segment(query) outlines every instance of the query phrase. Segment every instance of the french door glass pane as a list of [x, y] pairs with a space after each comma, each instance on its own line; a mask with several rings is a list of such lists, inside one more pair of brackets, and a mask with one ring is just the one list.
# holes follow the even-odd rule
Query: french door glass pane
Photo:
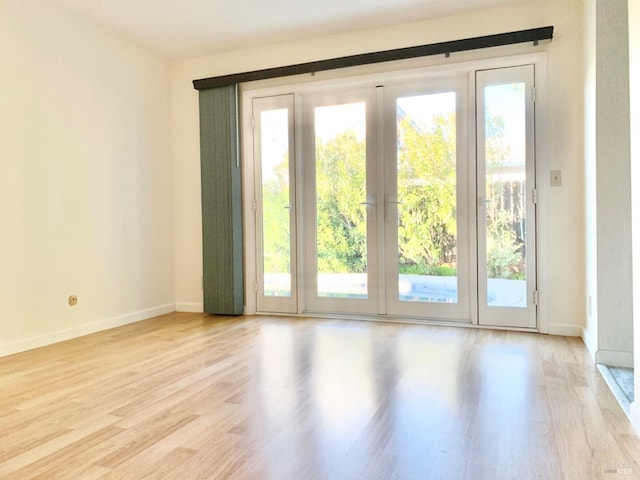
[[261, 131], [262, 211], [264, 292], [264, 296], [291, 296], [290, 210], [291, 206], [289, 195], [289, 168], [288, 109], [283, 109], [261, 111]]
[[484, 91], [485, 101], [485, 145], [486, 173], [485, 177], [486, 225], [487, 306], [504, 307], [527, 307], [526, 279], [526, 255], [527, 251], [526, 222], [526, 114], [525, 82], [486, 86]]
[[397, 201], [398, 217], [398, 283], [400, 301], [447, 303], [458, 303], [457, 252], [457, 222], [456, 207], [457, 203], [456, 154], [456, 92], [446, 92], [398, 98], [396, 104], [397, 152]]
[[314, 108], [316, 179], [316, 245], [318, 285], [317, 296], [322, 297], [368, 298], [367, 267], [366, 182], [366, 104], [362, 102], [318, 107]]

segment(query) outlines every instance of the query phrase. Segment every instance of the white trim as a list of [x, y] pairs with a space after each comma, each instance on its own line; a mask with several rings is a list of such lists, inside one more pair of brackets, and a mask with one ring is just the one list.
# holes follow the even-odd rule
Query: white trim
[[184, 302], [180, 303], [176, 303], [175, 310], [177, 312], [200, 313], [204, 313], [204, 307], [202, 302]]
[[254, 287], [257, 278], [256, 265], [257, 261], [256, 254], [256, 224], [253, 206], [255, 200], [255, 162], [253, 148], [253, 128], [252, 124], [253, 108], [252, 96], [243, 91], [241, 98], [241, 108], [240, 127], [242, 131], [241, 140], [242, 144], [240, 154], [241, 164], [243, 208], [243, 242], [245, 285], [245, 302], [244, 309], [246, 314], [252, 314], [257, 311]]
[[[536, 205], [536, 271], [537, 289], [539, 296], [537, 311], [537, 324], [539, 332], [552, 334], [549, 316], [549, 283], [548, 279], [549, 265], [549, 248], [548, 241], [549, 235], [548, 216], [548, 208], [549, 186], [547, 179], [549, 151], [548, 125], [547, 80], [547, 55], [542, 55], [535, 63], [535, 87], [536, 91], [535, 114], [535, 147], [536, 151], [535, 168], [537, 200]], [[561, 327], [570, 327], [573, 332], [570, 336], [581, 336], [581, 325], [555, 325], [555, 328]], [[563, 333], [554, 333], [559, 335]]]
[[578, 325], [566, 324], [552, 324], [548, 326], [546, 333], [553, 335], [574, 337], [581, 337], [583, 331], [582, 327]]
[[640, 436], [640, 407], [639, 402], [635, 401], [630, 404], [629, 411], [629, 418], [637, 434]]
[[590, 355], [595, 363], [595, 353], [597, 349], [597, 338], [595, 332], [591, 330], [586, 327], [582, 327], [581, 335], [580, 335]]
[[59, 331], [14, 342], [0, 345], [0, 357], [6, 356], [21, 352], [57, 343], [79, 337], [144, 320], [176, 311], [176, 305], [172, 303], [157, 306], [90, 323], [76, 327]]
[[610, 366], [630, 368], [634, 368], [633, 357], [633, 352], [616, 351], [599, 349], [595, 353], [595, 362]]

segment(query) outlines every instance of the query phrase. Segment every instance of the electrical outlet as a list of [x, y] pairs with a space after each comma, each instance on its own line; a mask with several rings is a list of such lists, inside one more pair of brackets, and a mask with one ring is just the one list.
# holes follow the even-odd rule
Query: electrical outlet
[[562, 182], [562, 179], [561, 170], [554, 170], [550, 171], [550, 185], [553, 187], [561, 186]]
[[70, 295], [68, 298], [68, 304], [71, 306], [75, 306], [78, 302], [78, 297], [75, 295]]

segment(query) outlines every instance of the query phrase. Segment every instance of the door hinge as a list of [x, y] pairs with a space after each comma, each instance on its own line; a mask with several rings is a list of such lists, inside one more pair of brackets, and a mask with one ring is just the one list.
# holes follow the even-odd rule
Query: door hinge
[[251, 126], [252, 130], [255, 129], [256, 121], [255, 123], [255, 118], [253, 115], [251, 118]]
[[538, 196], [537, 189], [533, 189], [532, 192], [532, 200], [533, 204], [537, 204], [538, 202]]
[[533, 293], [533, 302], [535, 306], [538, 306], [539, 302], [539, 294], [537, 290], [536, 289]]
[[259, 284], [258, 286], [258, 281], [255, 281], [254, 284], [254, 292], [256, 293], [258, 292]]
[[255, 198], [253, 201], [253, 211], [256, 212], [257, 212], [257, 202]]
[[537, 93], [536, 88], [537, 87], [533, 86], [531, 92], [531, 100], [534, 104], [536, 102], [537, 98]]

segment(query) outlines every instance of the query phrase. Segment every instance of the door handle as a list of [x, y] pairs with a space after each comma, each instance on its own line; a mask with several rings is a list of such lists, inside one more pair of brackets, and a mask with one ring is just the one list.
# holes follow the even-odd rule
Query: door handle
[[387, 195], [385, 199], [384, 217], [384, 221], [387, 222], [388, 218], [388, 212], [389, 208], [387, 208], [391, 205], [395, 205], [396, 207], [403, 204], [403, 202], [396, 200], [389, 200], [389, 197], [393, 197], [391, 195]]
[[376, 206], [375, 202], [370, 202], [366, 201], [364, 202], [360, 202], [359, 205], [363, 205], [369, 208], [369, 207], [373, 209], [372, 215], [367, 215], [367, 220], [371, 221], [373, 223], [377, 222], [376, 221], [376, 212], [375, 208]]

